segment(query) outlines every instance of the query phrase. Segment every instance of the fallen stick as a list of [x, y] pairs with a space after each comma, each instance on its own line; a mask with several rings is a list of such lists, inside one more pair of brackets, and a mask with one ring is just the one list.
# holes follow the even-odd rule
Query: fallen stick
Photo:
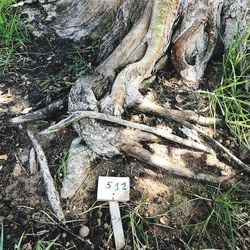
[[54, 102], [53, 102], [44, 108], [42, 109], [40, 109], [31, 113], [25, 114], [27, 115], [23, 115], [10, 119], [10, 121], [11, 123], [18, 124], [33, 121], [50, 117], [53, 113], [58, 112], [62, 110], [66, 107], [67, 101], [67, 100], [65, 97], [64, 99], [60, 99]]
[[85, 118], [91, 118], [105, 121], [118, 124], [124, 126], [132, 128], [151, 133], [166, 139], [185, 146], [205, 152], [209, 153], [214, 154], [214, 151], [204, 145], [190, 140], [184, 139], [178, 136], [172, 134], [168, 131], [161, 128], [157, 128], [151, 127], [148, 126], [143, 124], [139, 124], [125, 120], [122, 119], [118, 117], [102, 113], [100, 113], [92, 111], [76, 111], [71, 114], [66, 118], [44, 130], [39, 133], [44, 134], [46, 134], [56, 132], [61, 129], [68, 126], [73, 123]]
[[46, 189], [46, 193], [49, 201], [53, 210], [60, 221], [65, 221], [65, 217], [61, 206], [59, 195], [55, 187], [54, 182], [54, 181], [49, 170], [49, 168], [45, 154], [41, 146], [35, 137], [32, 131], [28, 130], [27, 129], [27, 133], [32, 142], [34, 148], [36, 152], [38, 161], [40, 165], [40, 169], [44, 183]]

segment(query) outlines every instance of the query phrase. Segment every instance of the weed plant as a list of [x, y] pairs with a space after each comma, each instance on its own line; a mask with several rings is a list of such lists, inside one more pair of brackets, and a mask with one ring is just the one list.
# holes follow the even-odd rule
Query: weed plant
[[12, 59], [14, 51], [20, 46], [24, 46], [24, 45], [28, 38], [27, 33], [18, 18], [17, 14], [17, 10], [12, 7], [12, 6], [15, 2], [15, 0], [1, 0], [0, 3], [0, 72], [5, 70], [10, 63]]

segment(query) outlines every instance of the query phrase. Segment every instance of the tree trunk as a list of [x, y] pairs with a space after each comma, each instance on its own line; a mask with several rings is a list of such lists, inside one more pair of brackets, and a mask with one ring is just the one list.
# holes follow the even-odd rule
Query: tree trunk
[[[167, 64], [172, 64], [176, 71], [176, 75], [184, 88], [190, 91], [198, 88], [199, 81], [203, 76], [208, 63], [214, 53], [222, 44], [220, 37], [224, 40], [224, 50], [228, 49], [230, 41], [236, 32], [242, 32], [246, 24], [247, 1], [231, 0], [87, 0], [58, 0], [60, 1], [47, 2], [39, 1], [42, 7], [38, 10], [33, 8], [26, 8], [23, 12], [26, 16], [26, 22], [35, 36], [48, 35], [54, 35], [64, 38], [70, 38], [75, 40], [94, 39], [100, 39], [101, 43], [93, 75], [82, 77], [76, 81], [69, 94], [69, 104], [68, 109], [70, 113], [77, 111], [94, 111], [119, 116], [129, 107], [140, 107], [145, 112], [151, 112], [162, 116], [170, 114], [170, 118], [180, 121], [182, 114], [175, 113], [172, 117], [169, 111], [155, 104], [149, 105], [149, 101], [141, 93], [146, 81], [152, 81], [155, 74]], [[87, 118], [74, 122], [74, 127], [89, 148], [97, 155], [112, 156], [124, 152], [132, 155], [142, 160], [145, 155], [145, 161], [155, 166], [157, 164], [150, 155], [149, 151], [145, 151], [139, 143], [141, 141], [158, 141], [160, 137], [150, 136], [146, 130], [142, 133], [134, 134], [128, 133], [119, 127], [115, 127], [92, 118]], [[182, 173], [180, 169], [172, 170], [175, 163], [171, 163], [170, 171], [182, 176], [186, 173], [187, 178], [208, 179], [214, 181], [222, 181], [211, 177], [199, 176], [190, 170], [186, 170]], [[167, 169], [166, 165], [171, 159], [171, 157], [159, 167]], [[225, 175], [231, 177], [231, 170]], [[134, 144], [136, 151], [131, 150]], [[189, 118], [187, 114], [185, 119], [187, 122]], [[221, 162], [217, 165], [222, 166]]]

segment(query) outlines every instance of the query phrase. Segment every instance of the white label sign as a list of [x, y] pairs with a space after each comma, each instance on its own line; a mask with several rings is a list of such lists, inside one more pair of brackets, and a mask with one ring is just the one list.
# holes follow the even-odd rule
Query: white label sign
[[97, 200], [100, 201], [128, 201], [129, 199], [130, 182], [129, 177], [115, 177], [99, 176], [98, 181]]

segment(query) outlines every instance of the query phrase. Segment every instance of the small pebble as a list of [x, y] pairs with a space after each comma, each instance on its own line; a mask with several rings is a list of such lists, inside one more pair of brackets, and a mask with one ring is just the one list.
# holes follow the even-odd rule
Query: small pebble
[[62, 232], [62, 238], [66, 238], [67, 236], [68, 235], [64, 232], [63, 234]]
[[9, 233], [6, 237], [7, 241], [8, 240], [12, 237], [11, 236]]
[[24, 164], [27, 162], [28, 162], [29, 158], [29, 156], [27, 155], [22, 155], [20, 158], [21, 163]]
[[14, 177], [17, 177], [21, 175], [21, 166], [17, 163], [14, 168], [13, 172], [12, 173]]
[[103, 227], [105, 228], [103, 229], [108, 229], [109, 228], [109, 224], [108, 223], [104, 223]]
[[28, 222], [26, 221], [28, 220], [22, 220], [21, 223], [21, 225], [25, 226]]
[[89, 235], [90, 229], [86, 226], [82, 226], [79, 231], [79, 235], [83, 237], [87, 237]]
[[22, 246], [22, 250], [32, 250], [32, 246], [31, 243], [27, 243]]
[[163, 218], [162, 216], [159, 220], [160, 223], [164, 225], [168, 224], [168, 219], [167, 218], [163, 216]]

